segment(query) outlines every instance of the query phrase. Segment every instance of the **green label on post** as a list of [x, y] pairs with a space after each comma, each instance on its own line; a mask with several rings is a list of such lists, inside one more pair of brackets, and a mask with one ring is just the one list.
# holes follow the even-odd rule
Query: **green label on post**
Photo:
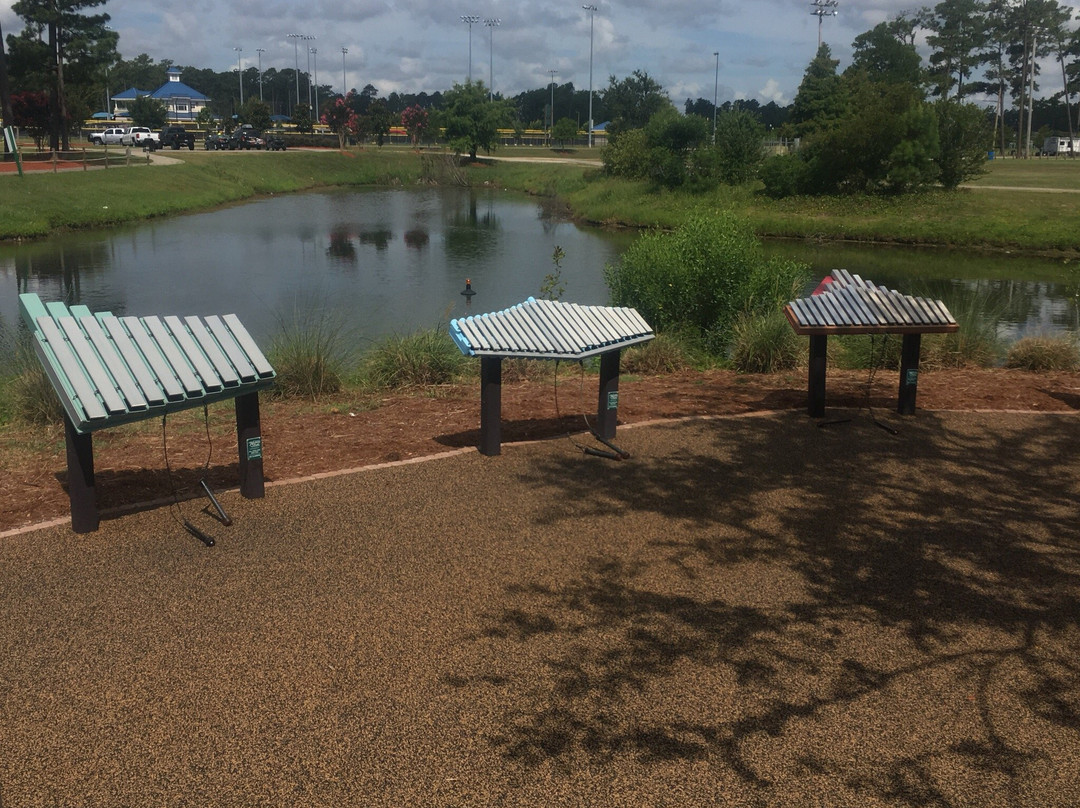
[[618, 407], [618, 391], [612, 391], [607, 393], [607, 410], [616, 410]]
[[913, 386], [917, 385], [918, 371], [917, 369], [907, 369], [905, 377], [905, 384], [909, 386]]
[[262, 459], [262, 441], [261, 437], [253, 437], [246, 440], [246, 452], [248, 461]]

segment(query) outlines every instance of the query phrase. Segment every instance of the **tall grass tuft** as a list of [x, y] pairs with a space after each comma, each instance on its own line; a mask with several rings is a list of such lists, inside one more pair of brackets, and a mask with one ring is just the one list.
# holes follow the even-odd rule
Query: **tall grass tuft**
[[20, 339], [6, 329], [0, 335], [0, 422], [17, 419], [36, 424], [58, 424], [63, 422], [64, 411], [52, 385], [34, 352], [28, 333]]
[[655, 338], [643, 344], [630, 347], [622, 352], [620, 363], [621, 371], [628, 374], [655, 375], [670, 373], [684, 369], [695, 364], [695, 347], [692, 339], [685, 333], [675, 332], [657, 334]]
[[366, 383], [377, 388], [392, 389], [445, 384], [453, 381], [463, 368], [466, 360], [444, 329], [438, 328], [418, 331], [407, 335], [389, 337], [377, 343], [364, 357], [362, 375]]
[[341, 318], [323, 309], [317, 309], [313, 306], [297, 306], [289, 317], [279, 317], [279, 332], [272, 340], [267, 356], [277, 373], [275, 394], [284, 397], [302, 397], [314, 400], [339, 392], [342, 387], [343, 377], [350, 363], [352, 342]]
[[747, 373], [769, 373], [796, 367], [804, 360], [804, 340], [795, 334], [782, 311], [774, 311], [761, 314], [742, 313], [735, 321], [731, 343], [731, 364], [735, 370]]
[[1012, 344], [1008, 349], [1005, 361], [1005, 367], [1034, 371], [1074, 371], [1080, 368], [1080, 348], [1075, 337], [1068, 335], [1046, 336], [1025, 337]]

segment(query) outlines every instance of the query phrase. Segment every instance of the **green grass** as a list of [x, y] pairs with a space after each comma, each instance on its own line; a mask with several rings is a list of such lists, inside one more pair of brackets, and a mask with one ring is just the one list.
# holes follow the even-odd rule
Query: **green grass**
[[[1019, 188], [1080, 190], [1080, 160], [994, 160], [975, 188], [891, 198], [871, 197], [766, 199], [754, 187], [720, 188], [707, 191], [654, 191], [647, 183], [604, 178], [595, 167], [558, 163], [544, 158], [597, 158], [600, 150], [577, 149], [572, 155], [535, 147], [502, 147], [493, 154], [499, 157], [536, 156], [538, 163], [485, 160], [464, 170], [469, 184], [558, 198], [583, 220], [601, 224], [673, 228], [693, 214], [729, 210], [746, 219], [759, 236], [941, 245], [1076, 256], [1080, 251], [1075, 235], [1080, 229], [1080, 201], [1076, 194], [1013, 190]], [[368, 148], [342, 153], [335, 150], [234, 153], [168, 151], [165, 156], [180, 159], [180, 165], [124, 167], [100, 171], [0, 176], [0, 239], [43, 237], [62, 229], [102, 227], [217, 206], [258, 196], [332, 186], [409, 186], [423, 179], [423, 154], [404, 147]]]

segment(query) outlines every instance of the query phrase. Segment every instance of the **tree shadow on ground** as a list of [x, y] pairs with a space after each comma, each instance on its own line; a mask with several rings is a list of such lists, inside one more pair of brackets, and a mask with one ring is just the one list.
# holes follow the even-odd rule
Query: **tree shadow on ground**
[[[915, 419], [890, 418], [894, 436], [855, 412], [850, 423], [824, 430], [797, 413], [669, 427], [666, 451], [619, 464], [545, 455], [520, 480], [549, 490], [552, 501], [573, 501], [573, 511], [547, 510], [537, 520], [567, 530], [630, 519], [639, 527], [634, 546], [598, 551], [578, 577], [560, 582], [517, 581], [507, 592], [515, 606], [490, 615], [487, 632], [471, 641], [495, 644], [501, 654], [525, 661], [502, 681], [516, 704], [488, 739], [508, 760], [524, 767], [552, 766], [566, 770], [630, 754], [643, 763], [705, 761], [765, 800], [802, 786], [809, 771], [855, 799], [875, 799], [891, 805], [962, 805], [974, 794], [982, 804], [1026, 804], [1040, 795], [1062, 806], [1075, 797], [1080, 756], [1080, 628], [1080, 527], [1077, 520], [1080, 425], [1069, 415], [1027, 419], [1005, 416], [919, 414]], [[473, 688], [484, 672], [455, 676], [454, 685]]]

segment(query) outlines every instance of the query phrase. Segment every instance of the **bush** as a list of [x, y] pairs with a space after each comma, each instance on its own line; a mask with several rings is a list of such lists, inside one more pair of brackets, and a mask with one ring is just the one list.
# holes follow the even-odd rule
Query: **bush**
[[615, 305], [633, 306], [658, 331], [671, 331], [683, 327], [689, 328], [713, 353], [724, 353], [735, 317], [743, 311], [762, 314], [778, 309], [790, 298], [792, 290], [805, 282], [809, 267], [798, 262], [764, 257], [760, 244], [747, 225], [729, 212], [710, 215], [696, 214], [673, 232], [654, 231], [640, 236], [623, 255], [618, 265], [605, 267], [605, 277]]
[[654, 339], [643, 344], [630, 347], [623, 352], [620, 363], [621, 372], [629, 374], [654, 375], [676, 372], [689, 366], [691, 362], [687, 346], [678, 334], [658, 334]]
[[809, 167], [802, 159], [794, 155], [778, 155], [766, 159], [762, 164], [759, 170], [759, 177], [764, 186], [763, 192], [770, 197], [778, 199], [798, 195], [804, 193], [807, 186], [809, 174]]
[[1035, 371], [1050, 371], [1055, 370], [1074, 371], [1080, 368], [1080, 347], [1073, 336], [1047, 336], [1025, 337], [1012, 344], [1008, 350], [1005, 362], [1006, 367]]
[[735, 321], [731, 346], [731, 363], [735, 370], [747, 373], [767, 373], [794, 368], [801, 363], [804, 352], [804, 340], [795, 334], [782, 311], [776, 310], [763, 314], [742, 313]]
[[364, 358], [363, 367], [364, 380], [373, 387], [390, 389], [445, 384], [453, 381], [465, 365], [465, 358], [443, 328], [416, 331], [408, 335], [390, 337], [377, 344]]
[[276, 370], [275, 394], [284, 397], [305, 397], [317, 400], [320, 396], [338, 393], [342, 386], [342, 377], [350, 357], [348, 334], [342, 324], [334, 318], [312, 308], [305, 310], [295, 310], [290, 320], [279, 318], [280, 332], [271, 342], [267, 357]]

